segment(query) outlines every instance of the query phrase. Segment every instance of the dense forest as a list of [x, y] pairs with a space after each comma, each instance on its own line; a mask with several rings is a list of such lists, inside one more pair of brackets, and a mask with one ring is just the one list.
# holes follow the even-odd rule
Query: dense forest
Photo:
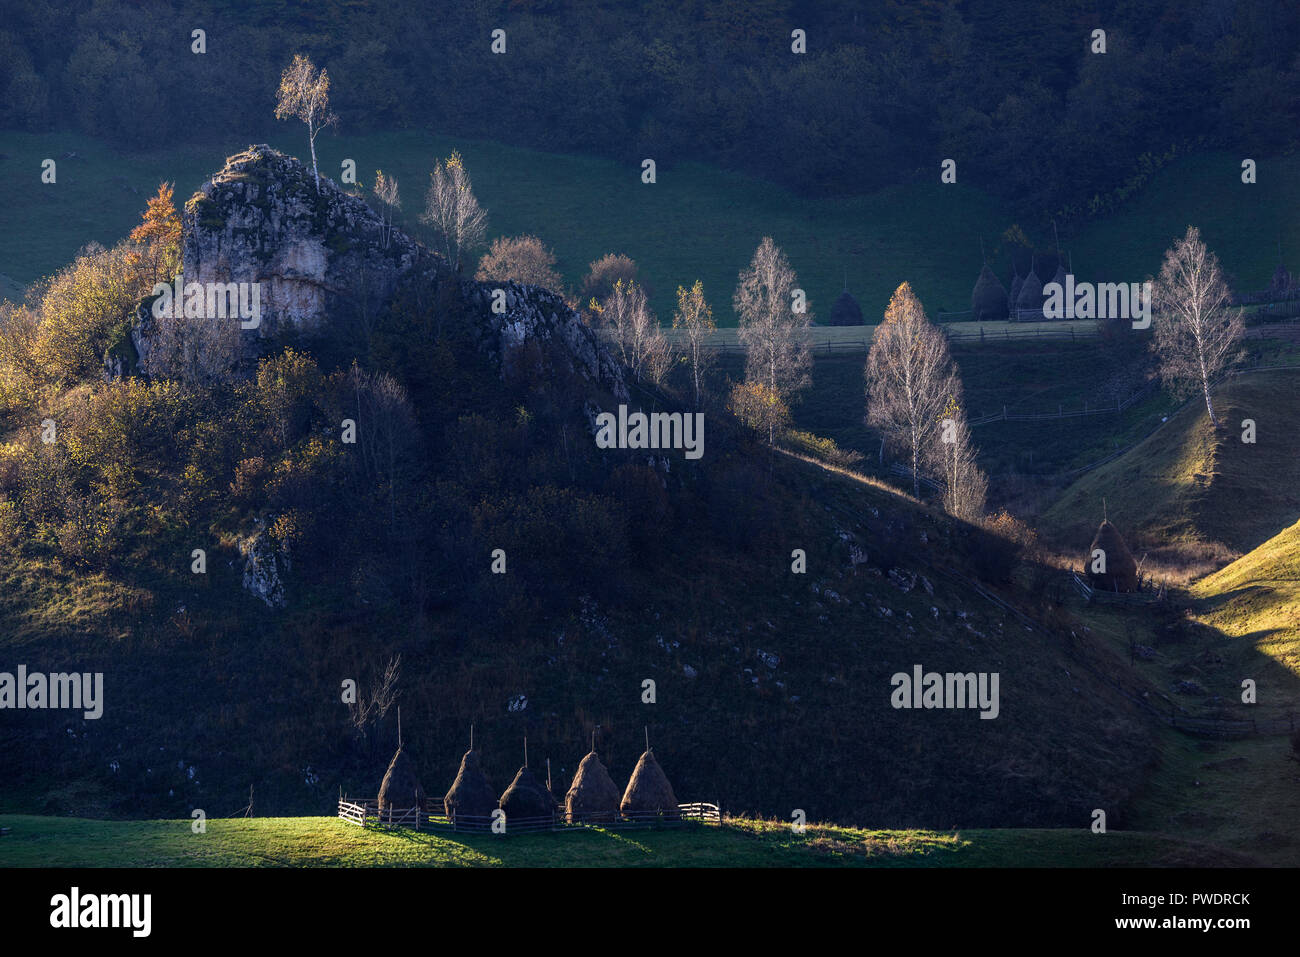
[[[664, 3], [650, 15], [628, 0], [468, 2], [430, 8], [410, 0], [197, 4], [151, 0], [124, 6], [76, 0], [12, 0], [0, 29], [0, 128], [43, 130], [68, 127], [140, 148], [163, 139], [173, 143], [268, 127], [278, 68], [293, 52], [305, 52], [330, 72], [339, 120], [348, 130], [418, 128], [557, 151], [593, 153], [663, 166], [699, 160], [771, 178], [813, 195], [859, 193], [937, 173], [941, 158], [956, 158], [962, 179], [1000, 194], [1027, 221], [1068, 220], [1112, 209], [1166, 162], [1190, 148], [1248, 146], [1252, 155], [1294, 149], [1300, 96], [1300, 7], [1288, 0], [1208, 0], [1140, 2], [1070, 0], [1032, 10], [978, 2], [828, 0], [809, 8], [776, 0]], [[793, 30], [805, 30], [806, 54], [794, 53]], [[504, 53], [491, 52], [493, 30], [504, 30]], [[191, 52], [194, 30], [204, 30], [203, 55]], [[1096, 29], [1105, 30], [1105, 53], [1094, 52]]]

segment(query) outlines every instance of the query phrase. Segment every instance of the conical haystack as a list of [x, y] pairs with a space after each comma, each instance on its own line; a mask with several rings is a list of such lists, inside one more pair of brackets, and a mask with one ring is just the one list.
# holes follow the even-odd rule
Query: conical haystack
[[[1038, 313], [1040, 319], [1044, 300], [1043, 293], [1043, 285], [1036, 272], [1031, 269], [1020, 288], [1016, 306], [1020, 310], [1031, 310]], [[1025, 317], [1029, 320], [1034, 317]]]
[[855, 298], [845, 289], [836, 300], [831, 309], [829, 324], [836, 326], [854, 326], [863, 324], [863, 317], [861, 309]]
[[407, 810], [411, 808], [424, 808], [425, 794], [414, 768], [414, 763], [406, 752], [399, 747], [391, 761], [382, 780], [378, 796], [378, 806], [380, 811], [390, 810]]
[[668, 820], [677, 820], [680, 815], [677, 801], [670, 783], [651, 752], [647, 750], [640, 758], [629, 781], [620, 805], [621, 812], [629, 817], [644, 818], [657, 814]]
[[[1137, 564], [1118, 531], [1109, 521], [1105, 520], [1101, 524], [1091, 544], [1085, 565], [1090, 583], [1097, 589], [1116, 592], [1132, 592], [1137, 590]], [[1104, 553], [1104, 572], [1094, 572], [1093, 569], [1098, 560], [1098, 550]]]
[[523, 766], [519, 770], [511, 784], [500, 798], [500, 808], [505, 812], [508, 828], [511, 821], [533, 820], [541, 818], [552, 819], [556, 810], [556, 802], [544, 783], [536, 777], [529, 767]]
[[1008, 303], [1007, 292], [990, 268], [986, 264], [983, 267], [972, 292], [971, 307], [975, 320], [996, 321], [1005, 319], [1008, 314]]
[[618, 819], [620, 808], [620, 792], [593, 749], [581, 762], [565, 799], [566, 820], [570, 823], [593, 823], [612, 822]]
[[444, 808], [448, 817], [467, 817], [484, 820], [475, 823], [486, 823], [497, 806], [497, 798], [481, 766], [479, 752], [470, 749], [463, 757], [456, 778], [444, 798]]
[[1063, 265], [1058, 265], [1052, 281], [1058, 284], [1061, 287], [1063, 295], [1066, 285], [1067, 279], [1067, 272]]

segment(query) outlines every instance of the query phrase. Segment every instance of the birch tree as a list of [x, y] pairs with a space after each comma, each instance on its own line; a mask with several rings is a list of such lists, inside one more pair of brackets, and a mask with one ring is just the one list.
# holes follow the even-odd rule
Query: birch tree
[[634, 281], [620, 280], [616, 281], [609, 296], [598, 306], [598, 310], [622, 361], [639, 380], [652, 370], [648, 366], [655, 354], [669, 348], [648, 303], [644, 288]]
[[436, 164], [426, 196], [426, 207], [420, 221], [432, 226], [449, 264], [455, 269], [460, 270], [462, 258], [468, 251], [483, 245], [487, 221], [486, 212], [479, 204], [473, 192], [470, 178], [460, 154], [454, 151], [447, 161]]
[[337, 116], [329, 109], [329, 91], [330, 81], [326, 69], [317, 70], [311, 60], [298, 53], [282, 75], [278, 91], [278, 99], [275, 115], [278, 120], [294, 117], [307, 124], [315, 185], [319, 193], [319, 178], [315, 145], [315, 139], [322, 128], [337, 124]]
[[396, 211], [401, 209], [398, 181], [395, 177], [385, 175], [382, 170], [377, 170], [373, 191], [380, 206], [381, 228], [381, 244], [386, 250], [392, 242]]
[[1224, 280], [1215, 254], [1206, 248], [1196, 227], [1189, 226], [1185, 235], [1166, 252], [1160, 275], [1154, 282], [1152, 293], [1153, 325], [1153, 349], [1159, 358], [1161, 378], [1181, 395], [1202, 393], [1213, 428], [1219, 425], [1212, 399], [1212, 382], [1239, 361], [1243, 353], [1241, 345], [1245, 330], [1240, 311], [1229, 306], [1230, 292]]
[[975, 523], [983, 518], [987, 497], [987, 478], [977, 464], [977, 452], [972, 443], [970, 430], [964, 411], [955, 395], [950, 394], [940, 415], [937, 441], [931, 445], [929, 458], [932, 469], [941, 476], [944, 484], [943, 505], [948, 514]]
[[944, 334], [928, 320], [908, 283], [904, 282], [895, 291], [886, 310], [883, 322], [875, 331], [865, 368], [867, 408], [866, 423], [882, 432], [886, 444], [907, 455], [911, 464], [914, 495], [918, 496], [921, 470], [941, 427], [942, 413], [949, 397], [960, 396], [960, 386]]
[[[756, 250], [749, 267], [741, 272], [733, 300], [733, 306], [739, 318], [739, 340], [746, 350], [746, 379], [760, 382], [784, 403], [811, 383], [809, 372], [812, 361], [808, 332], [812, 316], [805, 306], [802, 312], [795, 312], [796, 275], [784, 254], [774, 243], [771, 237], [765, 237]], [[774, 442], [775, 430], [769, 427], [769, 444]]]
[[697, 279], [689, 290], [679, 286], [676, 293], [678, 304], [673, 320], [673, 328], [682, 332], [685, 338], [684, 349], [690, 368], [694, 388], [695, 408], [700, 408], [702, 400], [702, 379], [714, 362], [714, 355], [708, 348], [708, 339], [716, 330], [711, 307], [704, 297], [702, 282]]

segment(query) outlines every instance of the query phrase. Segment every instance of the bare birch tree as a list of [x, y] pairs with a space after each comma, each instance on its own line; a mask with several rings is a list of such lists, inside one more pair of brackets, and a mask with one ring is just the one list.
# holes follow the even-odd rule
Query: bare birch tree
[[1153, 349], [1159, 358], [1161, 378], [1181, 395], [1189, 395], [1201, 390], [1213, 427], [1219, 426], [1212, 399], [1212, 382], [1239, 361], [1243, 353], [1241, 345], [1245, 330], [1240, 311], [1229, 306], [1230, 292], [1222, 275], [1217, 258], [1202, 242], [1197, 228], [1189, 226], [1185, 235], [1166, 252], [1160, 275], [1152, 285]]
[[[749, 267], [741, 272], [732, 304], [739, 318], [739, 340], [747, 350], [746, 380], [760, 381], [785, 404], [796, 393], [810, 384], [811, 353], [808, 332], [812, 317], [810, 311], [796, 312], [794, 297], [797, 278], [786, 257], [769, 236], [765, 237], [758, 247]], [[775, 428], [769, 428], [769, 445], [775, 440]]]
[[614, 283], [611, 293], [599, 306], [599, 313], [619, 353], [621, 359], [637, 379], [643, 378], [650, 370], [647, 365], [653, 355], [669, 347], [649, 306], [644, 288], [634, 281], [624, 281], [620, 279]]
[[949, 397], [960, 395], [960, 389], [946, 339], [940, 330], [929, 321], [908, 283], [904, 282], [895, 291], [886, 310], [883, 323], [876, 329], [864, 371], [867, 387], [867, 424], [880, 430], [887, 444], [902, 451], [910, 457], [914, 494], [919, 497], [920, 470], [940, 427], [941, 414]]
[[381, 226], [381, 244], [386, 250], [391, 243], [394, 231], [395, 212], [401, 208], [397, 178], [386, 176], [382, 170], [377, 170], [373, 191], [380, 206]]
[[471, 250], [484, 244], [487, 219], [486, 212], [479, 204], [473, 192], [469, 175], [458, 152], [453, 152], [447, 161], [436, 164], [426, 196], [426, 206], [421, 221], [433, 227], [451, 268], [460, 270], [462, 257]]
[[283, 72], [278, 90], [278, 98], [275, 115], [278, 120], [295, 117], [307, 124], [315, 185], [319, 193], [319, 178], [314, 140], [322, 128], [337, 124], [337, 116], [329, 109], [329, 91], [330, 81], [326, 70], [322, 68], [319, 73], [310, 59], [297, 53], [291, 63]]
[[971, 441], [971, 433], [964, 411], [955, 395], [950, 395], [940, 416], [937, 440], [930, 447], [929, 462], [934, 471], [942, 477], [944, 485], [943, 506], [949, 514], [970, 522], [977, 522], [983, 518], [987, 497], [987, 478], [977, 464], [977, 451]]
[[684, 351], [689, 362], [694, 389], [695, 407], [700, 408], [703, 394], [702, 379], [714, 363], [714, 355], [708, 348], [708, 337], [717, 330], [711, 307], [704, 297], [702, 282], [697, 279], [689, 290], [679, 286], [677, 292], [678, 307], [674, 314], [673, 328], [682, 331], [685, 337]]

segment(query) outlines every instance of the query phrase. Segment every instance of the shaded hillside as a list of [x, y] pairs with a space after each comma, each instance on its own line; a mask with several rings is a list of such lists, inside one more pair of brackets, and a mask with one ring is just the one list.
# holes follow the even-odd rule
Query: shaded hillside
[[[1179, 570], [1213, 569], [1252, 549], [1300, 518], [1300, 465], [1292, 424], [1300, 414], [1300, 390], [1295, 372], [1287, 370], [1242, 375], [1221, 386], [1215, 400], [1223, 427], [1213, 434], [1203, 403], [1193, 401], [1176, 413], [1164, 426], [1125, 455], [1080, 477], [1043, 515], [1038, 528], [1064, 548], [1075, 550], [1081, 560], [1105, 509], [1137, 557], [1149, 552], [1150, 560], [1177, 575]], [[1248, 418], [1256, 422], [1256, 443], [1242, 442], [1242, 422]]]
[[[491, 780], [501, 790], [519, 763], [525, 734], [535, 766], [548, 757], [561, 790], [592, 738], [620, 785], [630, 772], [648, 726], [657, 755], [681, 800], [718, 800], [731, 809], [883, 825], [1087, 825], [1093, 807], [1105, 807], [1116, 826], [1153, 755], [1142, 718], [1105, 683], [1108, 658], [1062, 620], [1032, 630], [939, 569], [1004, 582], [1017, 562], [1011, 543], [939, 515], [896, 493], [771, 453], [717, 407], [707, 407], [705, 456], [596, 448], [591, 414], [618, 405], [680, 411], [677, 397], [629, 384], [590, 330], [551, 293], [509, 286], [505, 314], [490, 311], [486, 287], [458, 279], [433, 258], [428, 269], [399, 272], [384, 307], [361, 314], [346, 307], [298, 318], [283, 308], [265, 355], [230, 379], [197, 388], [155, 377], [57, 383], [6, 412], [0, 650], [33, 671], [104, 671], [105, 716], [85, 723], [58, 712], [30, 712], [0, 730], [0, 745], [19, 771], [5, 782], [6, 806], [42, 812], [183, 817], [194, 807], [225, 816], [252, 800], [257, 814], [328, 810], [340, 790], [371, 795], [394, 747], [399, 704], [404, 739], [429, 794], [447, 788], [472, 724]], [[356, 198], [328, 194], [344, 215], [316, 215], [302, 164], [264, 149], [236, 157], [186, 214], [187, 241], [254, 251], [283, 302], [302, 303], [296, 287], [329, 280], [334, 255], [365, 255], [367, 213]], [[982, 721], [977, 710], [895, 710], [890, 676], [917, 666], [936, 672], [998, 672], [998, 718]], [[314, 250], [311, 271], [277, 272], [286, 239]], [[265, 215], [266, 196], [296, 197], [309, 216]], [[60, 441], [46, 446], [26, 424], [50, 415], [59, 423]], [[347, 679], [358, 682], [362, 708], [350, 708], [340, 693]], [[399, 675], [386, 697], [379, 688], [390, 661]], [[792, 573], [792, 550], [806, 551], [807, 573]], [[206, 571], [193, 572], [193, 549], [206, 550]], [[358, 442], [343, 442], [344, 420], [356, 422]], [[1032, 600], [1005, 585], [1010, 601]]]

